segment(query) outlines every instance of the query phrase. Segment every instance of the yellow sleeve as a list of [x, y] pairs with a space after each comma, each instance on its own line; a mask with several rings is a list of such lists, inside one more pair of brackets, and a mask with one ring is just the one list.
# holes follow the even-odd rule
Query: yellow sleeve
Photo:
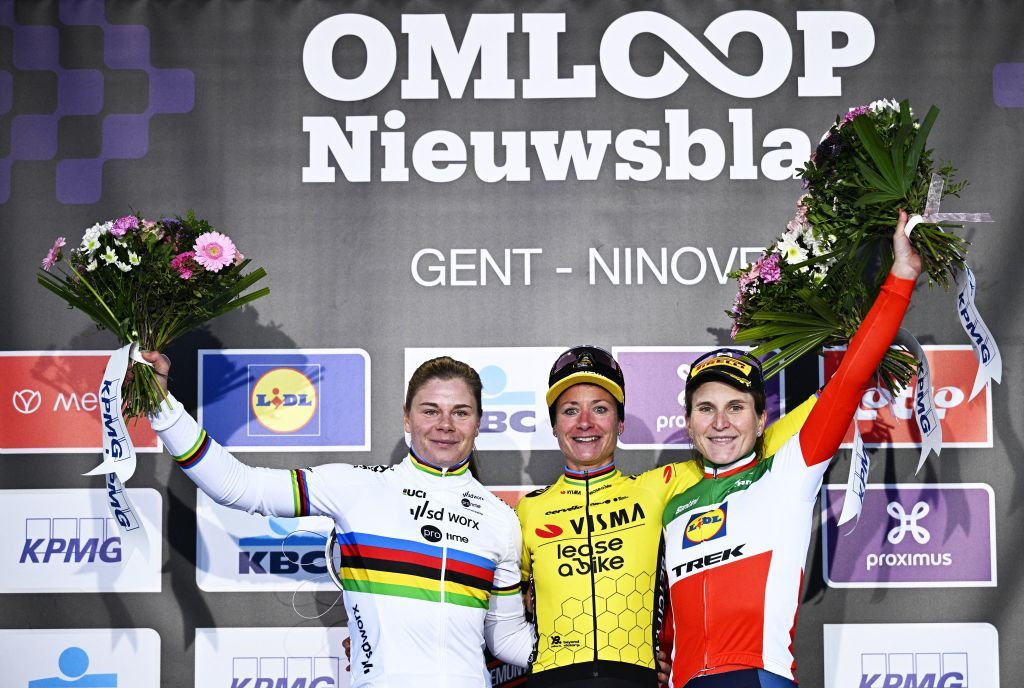
[[797, 407], [766, 428], [764, 438], [764, 457], [773, 456], [782, 446], [788, 440], [800, 430], [817, 401], [817, 395], [812, 395]]
[[699, 460], [689, 460], [668, 464], [648, 470], [637, 476], [637, 479], [643, 482], [647, 488], [664, 497], [666, 503], [672, 497], [688, 489], [702, 479], [703, 473]]
[[527, 527], [529, 519], [529, 510], [522, 498], [516, 507], [516, 511], [521, 527], [523, 543], [523, 547], [520, 566], [521, 570], [521, 580], [524, 582], [529, 581], [532, 570], [532, 557], [531, 542], [528, 533]]

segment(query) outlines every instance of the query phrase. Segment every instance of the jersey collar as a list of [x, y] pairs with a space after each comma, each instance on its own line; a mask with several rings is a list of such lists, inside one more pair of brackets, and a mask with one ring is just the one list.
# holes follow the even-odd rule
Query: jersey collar
[[563, 478], [566, 483], [579, 486], [596, 484], [612, 478], [619, 474], [613, 461], [604, 466], [590, 470], [580, 471], [576, 471], [566, 466], [564, 468]]
[[436, 466], [427, 462], [417, 455], [410, 446], [409, 453], [410, 464], [417, 469], [427, 474], [439, 477], [451, 477], [460, 476], [466, 474], [468, 470], [471, 454], [460, 462], [446, 469]]
[[752, 450], [749, 454], [725, 465], [718, 465], [711, 462], [706, 459], [702, 459], [705, 478], [726, 478], [746, 470], [751, 467], [756, 463], [756, 453]]

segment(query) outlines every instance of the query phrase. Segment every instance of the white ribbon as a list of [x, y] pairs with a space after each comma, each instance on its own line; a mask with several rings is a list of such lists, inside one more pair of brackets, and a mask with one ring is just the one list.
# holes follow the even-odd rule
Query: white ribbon
[[[853, 446], [851, 452], [850, 472], [842, 510], [837, 524], [838, 528], [851, 520], [858, 519], [862, 509], [870, 464], [870, 458], [865, 449], [856, 418], [853, 423], [855, 432]], [[852, 528], [846, 535], [853, 533]]]
[[957, 284], [958, 288], [956, 306], [961, 324], [971, 342], [979, 367], [969, 400], [973, 400], [982, 389], [992, 380], [1001, 384], [1002, 361], [1000, 353], [994, 338], [978, 312], [975, 303], [976, 284], [974, 274], [966, 265], [964, 270], [957, 276]]
[[921, 452], [916, 472], [920, 471], [930, 453], [934, 452], [938, 458], [942, 447], [942, 427], [934, 407], [934, 391], [928, 361], [924, 351], [917, 339], [908, 331], [901, 328], [894, 341], [906, 347], [917, 360], [918, 368], [912, 401], [915, 419], [921, 440]]
[[139, 355], [137, 343], [133, 342], [115, 351], [109, 358], [98, 393], [103, 443], [103, 457], [101, 463], [83, 475], [89, 476], [106, 474], [106, 487], [109, 507], [121, 533], [122, 543], [128, 550], [130, 556], [138, 551], [148, 554], [148, 539], [137, 511], [133, 508], [123, 485], [134, 475], [137, 463], [137, 454], [127, 430], [127, 426], [122, 414], [121, 388], [130, 360], [150, 365]]

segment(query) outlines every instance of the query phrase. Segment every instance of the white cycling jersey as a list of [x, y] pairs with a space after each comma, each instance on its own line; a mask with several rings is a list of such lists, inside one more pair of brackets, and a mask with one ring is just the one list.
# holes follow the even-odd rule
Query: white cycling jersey
[[203, 491], [218, 503], [245, 511], [284, 517], [323, 515], [334, 519], [341, 551], [340, 571], [352, 645], [352, 685], [397, 688], [427, 686], [473, 688], [491, 685], [483, 654], [485, 640], [494, 655], [506, 662], [526, 667], [535, 642], [532, 626], [525, 621], [520, 590], [521, 535], [516, 513], [471, 476], [466, 462], [442, 471], [411, 455], [395, 466], [358, 466], [336, 463], [306, 469], [288, 470], [248, 467], [219, 446], [173, 398], [171, 409], [150, 417], [152, 426], [180, 466]]

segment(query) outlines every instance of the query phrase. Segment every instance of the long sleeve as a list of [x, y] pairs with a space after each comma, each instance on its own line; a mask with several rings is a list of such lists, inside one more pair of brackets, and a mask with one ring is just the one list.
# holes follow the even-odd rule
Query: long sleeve
[[239, 461], [208, 435], [174, 398], [170, 396], [170, 407], [150, 417], [150, 423], [175, 461], [202, 491], [219, 504], [253, 513], [288, 517], [304, 515], [296, 484], [304, 485], [304, 471], [297, 471], [251, 467]]
[[890, 274], [882, 286], [877, 298], [852, 340], [836, 372], [826, 385], [799, 435], [801, 451], [808, 466], [823, 462], [831, 458], [839, 447], [853, 417], [863, 389], [878, 366], [896, 334], [909, 303], [916, 280], [898, 278]]
[[520, 582], [520, 561], [522, 557], [522, 541], [518, 519], [513, 516], [509, 521], [508, 546], [505, 557], [499, 562], [496, 568], [492, 592], [484, 623], [484, 634], [487, 646], [495, 657], [507, 663], [522, 667], [528, 666], [536, 644], [536, 634], [533, 625], [526, 620]]

